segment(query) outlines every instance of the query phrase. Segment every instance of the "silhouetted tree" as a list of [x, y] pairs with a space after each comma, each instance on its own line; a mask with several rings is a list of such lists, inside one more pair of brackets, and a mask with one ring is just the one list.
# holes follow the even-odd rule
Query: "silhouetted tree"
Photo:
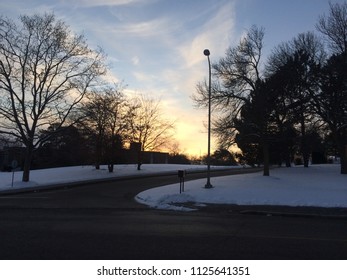
[[314, 101], [316, 111], [322, 119], [327, 125], [336, 144], [341, 158], [341, 174], [347, 174], [347, 70], [347, 54], [342, 54], [340, 55], [332, 55], [323, 69], [320, 83], [321, 90], [319, 94], [315, 96]]
[[128, 121], [129, 128], [128, 133], [128, 138], [130, 142], [136, 142], [141, 143], [141, 151], [151, 151], [158, 150], [164, 147], [169, 143], [173, 136], [174, 128], [174, 121], [171, 121], [165, 118], [162, 111], [160, 100], [144, 95], [140, 95], [129, 101], [130, 104], [129, 108]]
[[276, 110], [278, 114], [277, 120], [280, 130], [284, 130], [282, 124], [289, 123], [294, 127], [297, 127], [300, 132], [300, 148], [304, 161], [304, 166], [308, 167], [310, 155], [309, 148], [309, 143], [306, 134], [307, 126], [313, 123], [316, 117], [312, 108], [312, 102], [313, 96], [317, 94], [319, 89], [318, 84], [318, 78], [321, 66], [324, 62], [325, 54], [323, 46], [318, 38], [311, 32], [307, 32], [299, 35], [289, 42], [282, 44], [274, 50], [269, 60], [267, 67], [267, 76], [273, 81], [274, 89], [277, 93], [278, 97], [278, 105]]
[[325, 36], [332, 54], [325, 66], [323, 70], [321, 84], [321, 94], [315, 98], [315, 107], [318, 113], [328, 126], [332, 134], [332, 136], [338, 148], [341, 159], [341, 174], [347, 174], [347, 116], [347, 76], [346, 72], [347, 60], [347, 2], [333, 4], [331, 2], [329, 14], [320, 16], [319, 20], [316, 26], [318, 30]]
[[32, 167], [36, 168], [48, 168], [57, 167], [78, 165], [87, 163], [88, 159], [88, 144], [85, 137], [81, 133], [75, 126], [60, 127], [57, 123], [57, 125], [51, 125], [48, 129], [41, 132], [41, 137], [46, 137], [46, 135], [50, 135], [49, 140], [46, 141], [38, 151], [34, 154]]
[[251, 91], [249, 101], [245, 103], [241, 109], [240, 114], [234, 120], [235, 127], [238, 131], [238, 143], [243, 142], [257, 146], [258, 148], [262, 150], [262, 157], [258, 157], [264, 163], [264, 176], [269, 176], [270, 172], [269, 170], [270, 164], [270, 144], [274, 139], [276, 132], [276, 128], [274, 120], [273, 111], [275, 107], [276, 96], [273, 96], [274, 91], [269, 87], [269, 83], [265, 81], [258, 81], [255, 90]]
[[82, 117], [81, 125], [87, 134], [94, 147], [95, 161], [96, 169], [99, 169], [102, 162], [107, 161], [110, 171], [112, 173], [116, 150], [123, 147], [124, 134], [128, 125], [126, 122], [126, 114], [128, 106], [126, 99], [123, 93], [123, 88], [119, 85], [115, 85], [113, 86], [107, 86], [91, 92], [87, 96], [87, 100], [82, 105], [80, 109], [80, 113]]
[[[263, 158], [264, 162], [264, 175], [269, 176], [268, 126], [267, 125], [269, 113], [268, 95], [265, 86], [263, 78], [261, 74], [261, 58], [263, 46], [264, 29], [253, 26], [248, 30], [246, 35], [237, 46], [227, 50], [225, 57], [219, 60], [219, 62], [213, 65], [213, 75], [216, 80], [212, 89], [212, 100], [214, 108], [221, 112], [221, 116], [214, 121], [214, 127], [213, 132], [218, 137], [218, 141], [221, 147], [229, 148], [235, 141], [237, 135], [239, 139], [251, 138], [256, 140], [250, 144], [260, 145], [264, 154]], [[201, 107], [206, 106], [208, 101], [208, 91], [205, 83], [200, 83], [197, 87], [198, 95], [193, 97], [197, 105]], [[243, 145], [240, 147], [243, 151]]]
[[174, 154], [169, 154], [168, 163], [173, 164], [190, 164], [191, 162], [187, 155], [180, 153], [172, 153]]
[[219, 149], [215, 151], [214, 152], [211, 156], [211, 164], [213, 165], [220, 166], [237, 165], [237, 162], [234, 155], [229, 151], [225, 149]]
[[330, 48], [334, 54], [347, 54], [347, 2], [339, 3], [333, 3], [329, 2], [330, 10], [328, 15], [321, 15], [316, 26], [317, 30], [323, 34], [326, 38], [329, 44]]
[[66, 24], [61, 21], [56, 20], [53, 14], [20, 16], [20, 25], [0, 16], [0, 133], [9, 135], [20, 140], [26, 149], [23, 177], [22, 181], [29, 181], [30, 167], [34, 150], [40, 147], [49, 139], [50, 135], [46, 137], [40, 137], [40, 130], [45, 129], [50, 125], [57, 124], [59, 128], [66, 124], [71, 113], [84, 96], [88, 89], [99, 76], [105, 72], [102, 52], [93, 50], [88, 47], [83, 36], [73, 34]]

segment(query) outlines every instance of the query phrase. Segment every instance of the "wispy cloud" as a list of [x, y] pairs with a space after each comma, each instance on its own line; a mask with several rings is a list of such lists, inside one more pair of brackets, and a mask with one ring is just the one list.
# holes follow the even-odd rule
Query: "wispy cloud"
[[131, 60], [132, 60], [133, 65], [136, 65], [134, 66], [139, 65], [140, 61], [140, 60], [138, 56], [134, 56]]
[[173, 28], [169, 21], [165, 18], [155, 18], [150, 20], [145, 21], [131, 22], [121, 22], [116, 26], [112, 25], [112, 31], [114, 34], [141, 37], [154, 37], [152, 36], [158, 37], [162, 36], [168, 33]]
[[[108, 6], [121, 6], [125, 5], [138, 4], [142, 3], [143, 4], [147, 4], [149, 1], [153, 2], [153, 0], [96, 0], [74, 0], [74, 5], [81, 7], [81, 6], [85, 7], [89, 7]], [[72, 1], [65, 0], [62, 0], [62, 3], [67, 3]]]
[[212, 17], [202, 26], [201, 30], [192, 40], [184, 42], [178, 49], [179, 52], [185, 61], [185, 65], [189, 68], [205, 59], [202, 53], [205, 48], [211, 49], [211, 56], [216, 58], [224, 54], [225, 50], [229, 46], [234, 30], [235, 19], [234, 8], [234, 1], [228, 1], [220, 7], [213, 17]]
[[[216, 60], [223, 56], [226, 50], [230, 45], [231, 41], [235, 40], [235, 27], [234, 2], [230, 1], [222, 1], [221, 4], [215, 7], [214, 11], [208, 20], [204, 21], [204, 24], [194, 32], [190, 32], [191, 37], [185, 36], [177, 37], [169, 36], [170, 43], [166, 53], [168, 62], [162, 66], [165, 68], [158, 72], [159, 79], [161, 85], [165, 85], [174, 94], [176, 99], [180, 98], [184, 104], [189, 104], [192, 108], [192, 100], [189, 98], [196, 92], [196, 84], [205, 78], [207, 73], [207, 62], [206, 58], [203, 54], [203, 49], [208, 48], [211, 52], [211, 61]], [[205, 14], [200, 16], [207, 16]]]
[[133, 74], [133, 75], [138, 81], [147, 83], [151, 83], [155, 80], [157, 80], [157, 77], [155, 75], [151, 74], [147, 74], [143, 72], [134, 71]]

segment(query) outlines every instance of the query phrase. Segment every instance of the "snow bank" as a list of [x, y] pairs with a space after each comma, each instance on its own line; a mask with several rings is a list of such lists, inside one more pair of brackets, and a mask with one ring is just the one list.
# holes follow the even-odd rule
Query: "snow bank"
[[[236, 175], [215, 178], [211, 178], [213, 189], [204, 189], [206, 179], [186, 182], [185, 187], [185, 192], [179, 196], [179, 186], [176, 184], [156, 188], [145, 191], [137, 195], [137, 201], [155, 208], [164, 209], [177, 209], [178, 204], [206, 203], [221, 204], [254, 205], [308, 206], [327, 207], [347, 207], [347, 175], [339, 175], [340, 165], [315, 165], [308, 168], [299, 167], [285, 168], [279, 168], [271, 170], [271, 176], [266, 177], [259, 173]], [[191, 210], [188, 206], [183, 210]]]

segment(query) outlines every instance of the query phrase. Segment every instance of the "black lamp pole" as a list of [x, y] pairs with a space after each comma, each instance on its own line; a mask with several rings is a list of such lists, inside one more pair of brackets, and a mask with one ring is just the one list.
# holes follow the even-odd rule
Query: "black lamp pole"
[[211, 65], [209, 55], [210, 57], [210, 51], [207, 49], [205, 49], [203, 53], [208, 58], [209, 74], [209, 84], [208, 103], [208, 146], [207, 165], [207, 182], [205, 186], [205, 188], [212, 188], [212, 186], [210, 180], [210, 155], [211, 135]]

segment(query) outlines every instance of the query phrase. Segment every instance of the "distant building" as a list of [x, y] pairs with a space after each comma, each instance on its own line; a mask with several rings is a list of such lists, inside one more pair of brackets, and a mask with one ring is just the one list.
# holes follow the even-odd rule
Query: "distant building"
[[155, 164], [167, 164], [168, 162], [169, 155], [168, 153], [158, 152], [144, 151], [142, 157], [142, 163]]
[[169, 160], [169, 153], [160, 152], [148, 151], [141, 151], [141, 145], [138, 143], [131, 143], [130, 148], [128, 149], [123, 149], [117, 152], [116, 158], [118, 163], [132, 164], [136, 164], [140, 161], [143, 164], [167, 164]]

